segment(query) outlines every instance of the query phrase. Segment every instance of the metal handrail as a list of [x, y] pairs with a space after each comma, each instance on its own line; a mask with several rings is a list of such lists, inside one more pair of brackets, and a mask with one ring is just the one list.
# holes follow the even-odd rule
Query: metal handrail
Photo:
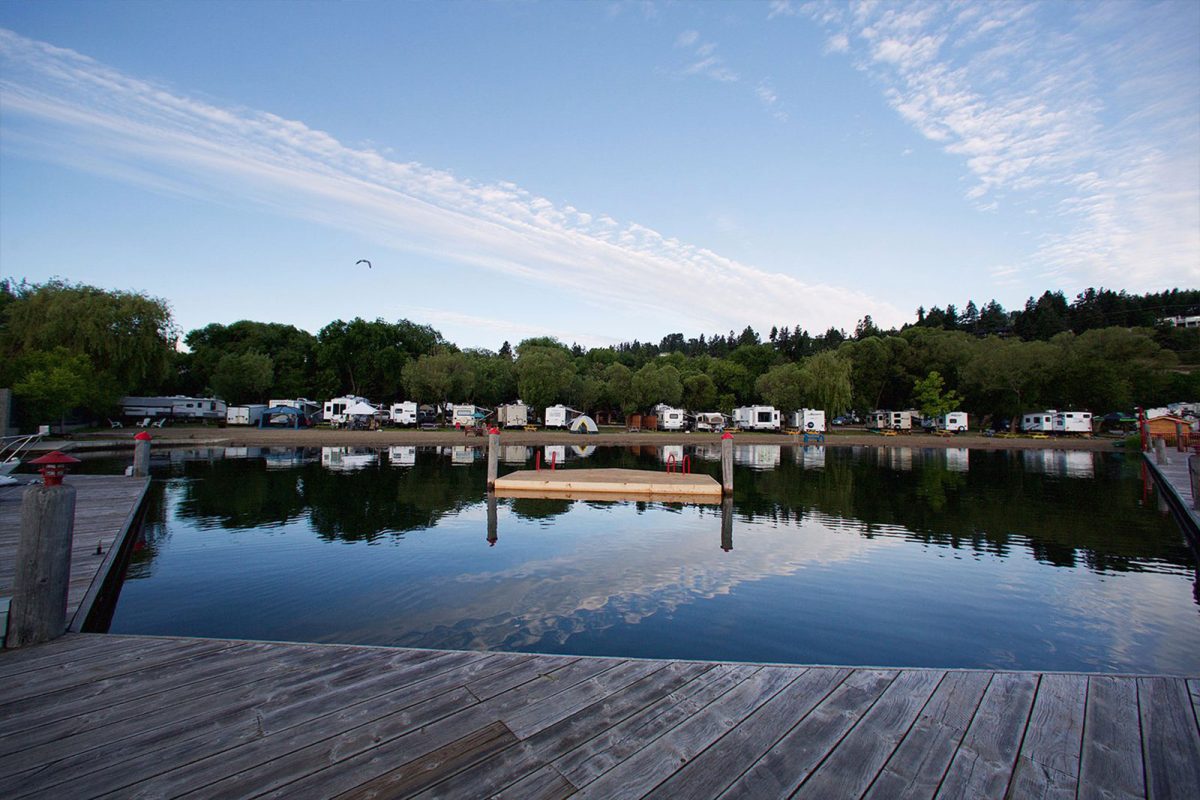
[[44, 437], [43, 433], [5, 437], [0, 437], [0, 464], [15, 467], [20, 463], [20, 457]]

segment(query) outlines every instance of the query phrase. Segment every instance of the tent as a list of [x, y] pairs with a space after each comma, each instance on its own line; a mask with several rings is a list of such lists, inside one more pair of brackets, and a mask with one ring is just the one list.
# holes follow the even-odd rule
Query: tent
[[345, 410], [345, 414], [349, 416], [373, 416], [380, 412], [376, 408], [366, 403], [359, 401]]
[[598, 427], [594, 421], [588, 415], [581, 415], [572, 420], [569, 426], [570, 431], [574, 433], [587, 433], [594, 434], [598, 433]]

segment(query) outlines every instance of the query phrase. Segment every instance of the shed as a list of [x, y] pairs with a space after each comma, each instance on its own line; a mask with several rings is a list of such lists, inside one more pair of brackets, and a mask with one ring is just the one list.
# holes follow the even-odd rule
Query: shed
[[1162, 438], [1169, 445], [1176, 446], [1176, 438], [1177, 426], [1181, 425], [1185, 436], [1191, 433], [1192, 429], [1190, 420], [1172, 415], [1165, 415], [1156, 417], [1145, 422], [1150, 439]]

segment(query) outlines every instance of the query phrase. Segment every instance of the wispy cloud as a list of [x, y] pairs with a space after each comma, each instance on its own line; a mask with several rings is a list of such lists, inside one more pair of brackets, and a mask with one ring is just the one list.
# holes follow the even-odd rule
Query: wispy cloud
[[700, 76], [724, 83], [733, 83], [739, 80], [739, 75], [729, 68], [722, 57], [716, 54], [717, 45], [710, 41], [702, 41], [698, 31], [690, 29], [682, 32], [676, 37], [675, 48], [689, 50], [692, 60], [678, 71], [681, 76]]
[[1060, 233], [1048, 234], [1024, 267], [1029, 274], [1076, 284], [1103, 283], [1145, 288], [1194, 283], [1200, 256], [1200, 81], [1200, 13], [1195, 5], [1167, 3], [1134, 7], [1113, 2], [1073, 6], [1031, 3], [854, 3], [850, 5], [807, 3], [802, 10], [828, 32], [826, 52], [848, 52], [853, 64], [879, 81], [891, 106], [921, 134], [963, 161], [972, 182], [965, 195], [983, 211], [1018, 203], [1040, 207], [1060, 219]]
[[812, 329], [847, 325], [847, 318], [869, 313], [883, 324], [897, 324], [906, 317], [893, 306], [859, 291], [755, 268], [640, 225], [554, 203], [511, 183], [478, 183], [418, 163], [392, 161], [375, 150], [351, 147], [323, 132], [267, 112], [216, 106], [127, 75], [87, 57], [0, 29], [0, 95], [6, 129], [16, 120], [36, 127], [36, 135], [17, 144], [29, 154], [84, 168], [104, 164], [107, 173], [149, 186], [240, 205], [251, 204], [347, 231], [401, 250], [501, 273], [537, 287], [564, 289], [582, 302], [600, 305], [622, 314], [645, 313], [682, 330], [721, 330], [751, 322], [759, 327], [794, 319]]

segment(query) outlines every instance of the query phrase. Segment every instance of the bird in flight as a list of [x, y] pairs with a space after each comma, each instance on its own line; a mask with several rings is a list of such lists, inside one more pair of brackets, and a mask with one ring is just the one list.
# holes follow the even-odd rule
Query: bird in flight
[[356, 260], [356, 265], [365, 263], [368, 267], [368, 268], [372, 268], [372, 265], [370, 261], [365, 259], [361, 259], [357, 261]]

